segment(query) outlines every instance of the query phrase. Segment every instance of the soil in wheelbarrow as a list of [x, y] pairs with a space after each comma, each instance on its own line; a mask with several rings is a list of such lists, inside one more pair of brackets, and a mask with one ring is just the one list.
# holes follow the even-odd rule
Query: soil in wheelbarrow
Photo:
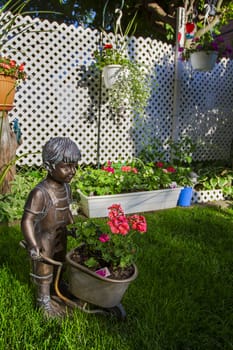
[[[118, 280], [122, 280], [130, 278], [133, 274], [134, 272], [134, 268], [132, 264], [131, 266], [124, 268], [120, 268], [120, 267], [113, 269], [114, 268], [101, 259], [98, 253], [99, 252], [94, 252], [90, 255], [93, 257], [98, 261], [98, 264], [97, 268], [96, 266], [92, 268], [89, 267], [87, 268], [95, 272], [97, 270], [107, 267], [110, 273], [110, 274], [107, 278]], [[82, 246], [77, 249], [74, 252], [71, 256], [71, 259], [75, 262], [86, 267], [85, 263], [90, 257], [85, 249], [85, 246]]]

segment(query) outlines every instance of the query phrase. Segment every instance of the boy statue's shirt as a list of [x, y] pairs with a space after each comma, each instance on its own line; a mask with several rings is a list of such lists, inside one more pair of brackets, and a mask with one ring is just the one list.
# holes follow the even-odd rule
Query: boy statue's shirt
[[[72, 200], [70, 186], [66, 183], [62, 184], [59, 188], [55, 187], [53, 188], [48, 182], [46, 178], [34, 188], [31, 192], [25, 205], [25, 214], [30, 213], [34, 215], [34, 232], [35, 238], [40, 249], [43, 247], [43, 253], [47, 253], [50, 255], [51, 250], [55, 253], [61, 250], [64, 243], [62, 235], [66, 235], [66, 226], [72, 222], [69, 206]], [[34, 195], [39, 191], [40, 193], [40, 201], [37, 200], [38, 195]]]

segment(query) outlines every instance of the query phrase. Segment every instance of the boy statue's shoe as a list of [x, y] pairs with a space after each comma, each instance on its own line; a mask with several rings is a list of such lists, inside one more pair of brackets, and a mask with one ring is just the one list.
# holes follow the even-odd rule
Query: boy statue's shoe
[[46, 317], [50, 318], [63, 317], [67, 315], [67, 311], [64, 305], [58, 303], [54, 300], [49, 297], [51, 296], [46, 296], [37, 299], [37, 305], [42, 311]]

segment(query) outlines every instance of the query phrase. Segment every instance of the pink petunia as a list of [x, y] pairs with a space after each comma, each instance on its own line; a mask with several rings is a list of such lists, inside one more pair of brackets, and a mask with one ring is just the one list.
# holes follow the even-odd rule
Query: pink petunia
[[115, 171], [115, 169], [111, 167], [107, 166], [108, 167], [102, 167], [102, 171], [103, 170], [110, 173], [114, 173]]
[[100, 241], [103, 243], [108, 242], [110, 239], [109, 235], [104, 233], [100, 235], [99, 240]]
[[112, 162], [111, 164], [111, 161], [108, 161], [107, 164], [107, 166], [103, 166], [102, 169], [102, 170], [112, 173], [116, 172], [114, 171], [116, 170], [112, 167], [111, 166]]

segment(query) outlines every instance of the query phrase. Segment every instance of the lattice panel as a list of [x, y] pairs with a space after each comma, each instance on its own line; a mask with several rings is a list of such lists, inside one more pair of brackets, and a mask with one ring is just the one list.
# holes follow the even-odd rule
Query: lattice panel
[[[85, 30], [81, 27], [77, 28], [63, 24], [59, 25], [55, 22], [33, 20], [27, 16], [26, 21], [33, 24], [35, 31], [45, 30], [41, 32], [36, 32], [17, 37], [11, 44], [15, 48], [23, 48], [26, 55], [24, 58], [20, 52], [15, 53], [7, 52], [8, 55], [20, 61], [25, 61], [28, 78], [25, 83], [20, 86], [16, 96], [15, 108], [9, 113], [11, 121], [18, 116], [23, 134], [23, 143], [18, 150], [18, 154], [41, 151], [43, 145], [50, 137], [59, 136], [69, 136], [77, 143], [82, 153], [82, 163], [97, 163], [98, 122], [100, 125], [100, 162], [122, 160], [133, 158], [150, 139], [157, 138], [165, 142], [171, 137], [173, 125], [174, 75], [174, 52], [172, 46], [150, 39], [132, 38], [128, 46], [129, 55], [151, 67], [151, 77], [156, 80], [153, 84], [151, 96], [145, 114], [145, 121], [135, 118], [131, 113], [127, 113], [119, 120], [112, 115], [109, 108], [107, 91], [103, 84], [100, 91], [100, 75], [92, 68], [93, 58], [92, 53], [98, 46], [100, 33], [96, 30]], [[232, 136], [232, 114], [233, 67], [232, 62], [222, 62], [210, 73], [191, 73], [190, 68], [184, 64], [181, 81], [179, 124], [179, 135], [190, 135], [195, 140], [200, 141], [200, 146], [195, 155], [197, 159], [228, 158]], [[41, 165], [41, 154], [35, 154], [22, 159], [21, 163]]]
[[233, 85], [233, 61], [222, 60], [221, 63], [215, 65], [214, 71], [208, 72], [193, 72], [188, 64], [183, 72], [181, 88], [180, 118], [179, 122], [180, 128], [180, 134], [184, 133], [190, 135], [197, 145], [196, 159], [200, 160], [209, 159], [227, 159], [229, 156], [230, 148], [233, 137], [232, 119], [233, 115], [232, 112], [233, 106], [231, 97]]
[[193, 192], [192, 199], [192, 204], [199, 203], [205, 203], [213, 201], [217, 201], [226, 199], [223, 194], [222, 190], [220, 189], [215, 189], [215, 190], [197, 191], [194, 190]]

